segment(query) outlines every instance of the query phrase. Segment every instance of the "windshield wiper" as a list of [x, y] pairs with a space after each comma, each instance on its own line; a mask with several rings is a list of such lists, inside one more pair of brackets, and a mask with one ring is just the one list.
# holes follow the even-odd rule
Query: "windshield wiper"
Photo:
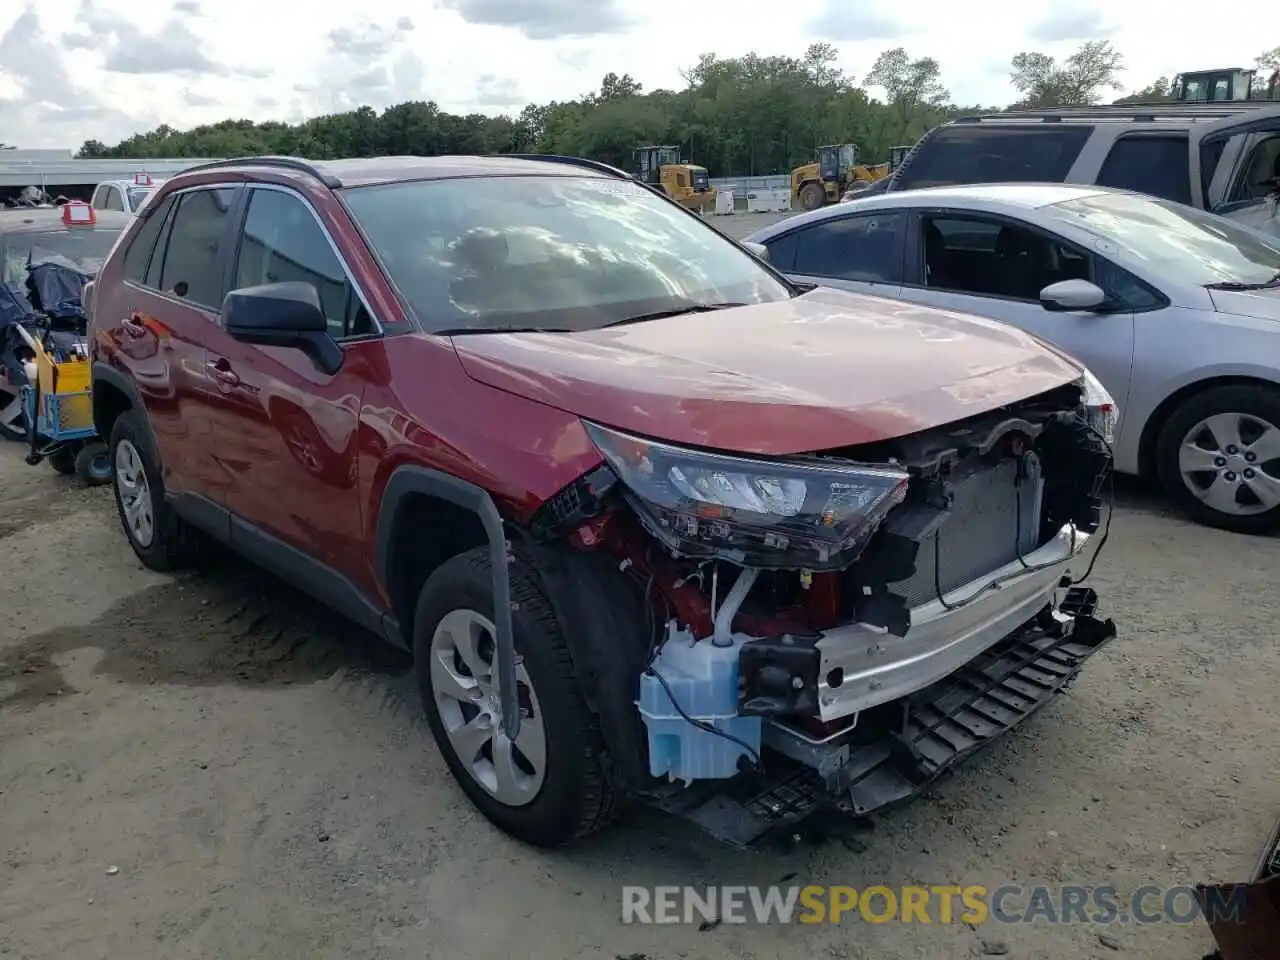
[[1236, 281], [1222, 281], [1205, 284], [1204, 288], [1212, 290], [1237, 291], [1245, 291], [1272, 288], [1280, 285], [1280, 272], [1278, 272], [1269, 279], [1263, 282], [1251, 283]]
[[721, 302], [719, 303], [688, 303], [678, 307], [645, 313], [623, 318], [603, 325], [603, 327], [612, 327], [637, 323], [696, 313], [710, 312], [718, 310], [748, 306], [744, 302]]

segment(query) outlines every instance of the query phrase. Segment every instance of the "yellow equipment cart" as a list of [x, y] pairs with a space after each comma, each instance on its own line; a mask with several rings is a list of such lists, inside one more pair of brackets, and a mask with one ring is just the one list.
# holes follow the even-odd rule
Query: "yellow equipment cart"
[[47, 459], [59, 473], [74, 474], [88, 485], [100, 485], [111, 481], [111, 467], [106, 445], [98, 436], [94, 425], [90, 381], [90, 364], [86, 350], [79, 348], [64, 357], [57, 357], [36, 337], [19, 325], [18, 330], [35, 356], [25, 364], [30, 383], [21, 387], [26, 411], [31, 450], [25, 460], [33, 465]]

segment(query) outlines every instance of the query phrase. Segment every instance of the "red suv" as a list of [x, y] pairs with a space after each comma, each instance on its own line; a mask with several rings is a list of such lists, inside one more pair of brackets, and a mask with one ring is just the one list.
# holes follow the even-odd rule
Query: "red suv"
[[561, 844], [607, 822], [625, 801], [644, 800], [686, 815], [724, 839], [747, 845], [824, 807], [863, 813], [906, 797], [1061, 691], [1115, 629], [1094, 616], [1094, 593], [1076, 586], [1097, 553], [1114, 404], [1078, 364], [1015, 329], [955, 313], [792, 283], [696, 216], [616, 168], [551, 157], [402, 157], [323, 162], [264, 157], [204, 164], [166, 182], [114, 250], [89, 294], [96, 428], [109, 440], [118, 510], [131, 547], [148, 568], [172, 570], [217, 541], [298, 585], [356, 622], [413, 652], [426, 716], [454, 777], [491, 822], [533, 844]]

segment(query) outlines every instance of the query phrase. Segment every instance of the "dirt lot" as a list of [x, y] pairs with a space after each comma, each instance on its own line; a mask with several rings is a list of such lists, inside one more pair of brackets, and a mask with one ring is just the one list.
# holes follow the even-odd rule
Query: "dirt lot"
[[0, 456], [0, 955], [18, 958], [137, 956], [259, 958], [477, 958], [713, 960], [728, 958], [956, 958], [1006, 950], [1009, 958], [1199, 958], [1210, 944], [1202, 926], [869, 925], [849, 920], [839, 927], [623, 926], [619, 921], [622, 884], [830, 883], [837, 884], [1112, 883], [1123, 893], [1145, 885], [1243, 877], [1280, 808], [1280, 766], [1275, 759], [1279, 541], [1242, 538], [1197, 528], [1164, 514], [1157, 498], [1127, 489], [1094, 581], [1123, 634], [1071, 691], [926, 799], [881, 819], [859, 836], [746, 855], [722, 848], [680, 823], [643, 811], [578, 849], [552, 854], [525, 849], [491, 830], [455, 789], [406, 689], [407, 661], [262, 573], [234, 562], [215, 573], [175, 580], [143, 572], [128, 550], [106, 489], [83, 490], [45, 466], [27, 467], [16, 444], [2, 444]]

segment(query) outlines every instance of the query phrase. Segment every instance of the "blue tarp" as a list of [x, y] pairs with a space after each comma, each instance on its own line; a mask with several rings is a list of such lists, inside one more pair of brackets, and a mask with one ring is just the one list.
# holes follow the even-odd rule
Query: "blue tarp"
[[84, 287], [93, 277], [77, 267], [75, 263], [59, 254], [46, 253], [40, 259], [28, 262], [27, 292], [32, 307], [52, 321], [51, 326], [57, 329], [78, 328], [81, 333], [87, 318], [81, 300]]
[[0, 283], [0, 366], [11, 383], [22, 384], [27, 382], [22, 357], [31, 353], [16, 328], [21, 323], [59, 359], [68, 355], [85, 332], [86, 316], [81, 299], [85, 284], [92, 279], [68, 259], [58, 254], [42, 253], [39, 258], [28, 262], [25, 290], [8, 283]]

